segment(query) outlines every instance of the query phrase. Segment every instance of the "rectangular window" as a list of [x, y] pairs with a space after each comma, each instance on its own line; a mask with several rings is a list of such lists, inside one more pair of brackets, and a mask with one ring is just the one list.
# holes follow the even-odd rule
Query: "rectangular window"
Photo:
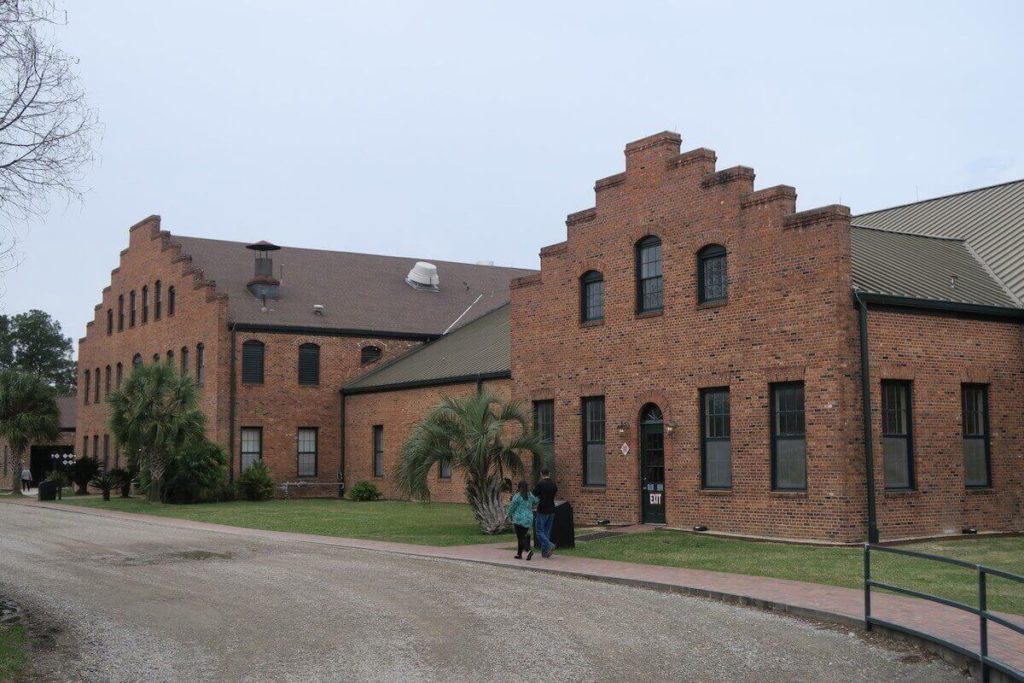
[[90, 370], [84, 370], [84, 383], [83, 402], [86, 406], [89, 404], [91, 385]]
[[452, 467], [450, 461], [444, 461], [439, 464], [439, 479], [451, 479], [452, 475]]
[[604, 283], [600, 273], [589, 273], [582, 278], [581, 314], [582, 322], [592, 322], [602, 320], [604, 316]]
[[243, 384], [262, 384], [264, 381], [264, 353], [265, 347], [263, 343], [255, 340], [252, 340], [242, 343], [242, 370], [241, 375]]
[[583, 405], [584, 463], [584, 484], [590, 486], [604, 486], [606, 482], [605, 425], [605, 404], [604, 397], [584, 398]]
[[300, 428], [298, 431], [298, 477], [313, 477], [317, 476], [317, 458], [318, 430], [315, 428]]
[[83, 448], [82, 457], [88, 457], [89, 436], [85, 436], [83, 439]]
[[154, 320], [160, 320], [162, 311], [162, 286], [159, 280], [155, 282], [154, 291]]
[[772, 488], [778, 490], [806, 490], [807, 484], [805, 415], [804, 386], [803, 382], [771, 384], [771, 407], [772, 463]]
[[320, 381], [320, 347], [315, 344], [304, 344], [299, 347], [298, 364], [298, 380], [299, 384], [308, 386], [319, 385]]
[[645, 312], [661, 311], [663, 304], [663, 287], [661, 249], [661, 243], [659, 239], [652, 237], [647, 237], [639, 244], [637, 254], [638, 298], [638, 312]]
[[148, 322], [148, 314], [149, 304], [148, 287], [144, 286], [142, 289], [141, 321], [144, 324]]
[[963, 445], [964, 453], [965, 485], [970, 488], [986, 488], [991, 486], [991, 474], [988, 395], [988, 386], [979, 384], [964, 384], [962, 388], [963, 422]]
[[881, 385], [882, 395], [882, 432], [885, 478], [886, 489], [911, 489], [914, 485], [912, 458], [912, 419], [910, 382], [902, 381], [883, 381]]
[[731, 449], [729, 388], [716, 388], [701, 390], [702, 484], [704, 488], [715, 489], [731, 489]]
[[201, 386], [205, 383], [205, 362], [204, 345], [200, 343], [196, 348], [196, 383]]
[[258, 427], [241, 427], [241, 440], [240, 469], [243, 471], [256, 462], [262, 459], [262, 428]]
[[384, 477], [384, 428], [380, 425], [372, 427], [373, 445], [373, 477]]
[[124, 327], [124, 299], [123, 295], [119, 295], [118, 300], [118, 331], [123, 331]]
[[129, 297], [129, 327], [134, 327], [136, 323], [136, 294], [134, 290], [131, 290]]
[[105, 471], [108, 468], [109, 462], [109, 434], [103, 434], [103, 465]]
[[555, 437], [554, 414], [554, 400], [534, 401], [533, 408], [534, 429], [541, 441], [544, 454], [543, 463], [539, 459], [535, 459], [534, 466], [534, 476], [538, 478], [541, 467], [546, 465], [552, 471], [554, 464], [554, 443]]
[[93, 435], [93, 446], [92, 444], [93, 451], [93, 458], [99, 459], [100, 454], [99, 449], [99, 435]]

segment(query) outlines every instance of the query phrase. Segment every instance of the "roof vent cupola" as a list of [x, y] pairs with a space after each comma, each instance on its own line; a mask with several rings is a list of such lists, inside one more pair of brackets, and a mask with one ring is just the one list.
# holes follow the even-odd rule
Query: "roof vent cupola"
[[281, 248], [265, 240], [245, 246], [248, 249], [256, 251], [254, 276], [247, 284], [247, 288], [253, 296], [262, 300], [279, 298], [280, 292], [280, 281], [273, 274], [273, 260], [271, 253]]
[[439, 277], [437, 267], [433, 264], [426, 262], [417, 262], [409, 272], [406, 278], [406, 283], [415, 289], [427, 291], [439, 291]]

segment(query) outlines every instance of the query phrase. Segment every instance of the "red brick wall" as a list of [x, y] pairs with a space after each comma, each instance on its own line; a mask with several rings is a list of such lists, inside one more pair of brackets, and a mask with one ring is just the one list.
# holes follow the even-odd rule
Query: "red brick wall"
[[[359, 481], [372, 481], [388, 499], [401, 497], [393, 482], [393, 474], [400, 448], [418, 422], [446, 396], [463, 396], [476, 391], [476, 383], [461, 384], [354, 395], [345, 397], [346, 430], [345, 435], [346, 485], [349, 489]], [[449, 480], [440, 479], [436, 467], [429, 480], [432, 501], [466, 503], [463, 479], [457, 470]], [[384, 426], [384, 477], [373, 477], [373, 455], [372, 428], [376, 425]], [[509, 397], [510, 385], [508, 379], [485, 382], [484, 387], [506, 401]]]
[[[1024, 451], [1024, 376], [1021, 369], [1024, 350], [1021, 324], [968, 318], [947, 314], [917, 314], [874, 308], [869, 313], [869, 328], [877, 505], [880, 530], [884, 539], [958, 532], [971, 525], [983, 530], [1024, 529]], [[911, 491], [885, 491], [881, 415], [881, 384], [882, 380], [907, 380], [911, 382], [913, 457], [916, 485]], [[991, 489], [965, 488], [962, 431], [961, 387], [963, 383], [988, 384], [992, 481]]]
[[[679, 137], [665, 134], [627, 145], [626, 172], [597, 182], [596, 208], [568, 216], [568, 241], [541, 250], [541, 276], [524, 279], [513, 291], [513, 394], [518, 398], [555, 399], [557, 477], [562, 491], [575, 503], [578, 521], [585, 523], [606, 517], [615, 522], [640, 522], [638, 419], [643, 405], [654, 401], [676, 428], [666, 439], [667, 523], [680, 528], [702, 524], [713, 530], [785, 537], [839, 539], [846, 536], [845, 490], [849, 474], [842, 456], [852, 435], [841, 414], [858, 396], [849, 386], [851, 339], [849, 218], [844, 206], [793, 215], [795, 192], [786, 186], [753, 192], [753, 170], [740, 167], [715, 173], [713, 151], [697, 150], [679, 155]], [[796, 380], [806, 382], [809, 487], [804, 494], [771, 491], [768, 382]], [[699, 389], [730, 386], [733, 488], [726, 492], [700, 489]], [[605, 395], [607, 487], [582, 487], [581, 397]], [[652, 316], [635, 313], [634, 244], [648, 233], [661, 238], [664, 281], [664, 312]], [[729, 294], [725, 305], [700, 305], [697, 301], [697, 253], [708, 244], [722, 244], [728, 251]], [[605, 322], [591, 327], [579, 323], [579, 277], [590, 269], [605, 273]], [[632, 450], [625, 457], [619, 452], [623, 442]], [[618, 424], [627, 426], [621, 439], [615, 431]]]
[[[297, 437], [299, 428], [318, 427], [318, 481], [336, 482], [340, 466], [340, 389], [348, 380], [420, 344], [410, 340], [351, 337], [333, 337], [272, 333], [238, 332], [236, 341], [237, 403], [234, 468], [239, 473], [240, 429], [244, 427], [263, 427], [263, 456], [277, 482], [297, 480]], [[247, 339], [264, 342], [264, 384], [245, 384], [241, 381], [242, 345]], [[304, 386], [298, 383], [298, 349], [304, 343], [320, 344], [320, 385]], [[376, 345], [383, 350], [382, 360], [364, 368], [360, 362], [361, 348], [368, 345]], [[317, 487], [325, 495], [337, 495], [337, 489]]]

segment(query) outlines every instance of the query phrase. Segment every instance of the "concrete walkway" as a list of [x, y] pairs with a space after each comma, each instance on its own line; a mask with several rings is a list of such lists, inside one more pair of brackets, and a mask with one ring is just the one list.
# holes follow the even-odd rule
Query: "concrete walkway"
[[[407, 555], [455, 560], [575, 576], [594, 580], [707, 597], [825, 621], [863, 628], [864, 598], [862, 590], [795, 581], [700, 570], [630, 563], [555, 554], [551, 559], [541, 558], [538, 552], [531, 562], [513, 559], [514, 546], [506, 542], [490, 544], [440, 547], [252, 529], [140, 514], [31, 501], [8, 499], [11, 503], [44, 507], [70, 513], [143, 521], [160, 526], [213, 531], [244, 537], [298, 541], [340, 547], [348, 547]], [[875, 617], [940, 637], [970, 651], [978, 650], [978, 618], [963, 611], [922, 600], [875, 592], [872, 598], [872, 612]], [[1024, 670], [1024, 637], [998, 625], [989, 623], [989, 655], [1019, 670]], [[1023, 626], [1024, 616], [1004, 615]]]

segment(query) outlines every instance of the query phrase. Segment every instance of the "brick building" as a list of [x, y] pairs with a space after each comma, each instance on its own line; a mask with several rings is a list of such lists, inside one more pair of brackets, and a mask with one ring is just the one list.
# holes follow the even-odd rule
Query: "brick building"
[[[704, 148], [681, 153], [679, 135], [662, 133], [626, 145], [624, 172], [595, 182], [595, 207], [568, 216], [566, 241], [542, 248], [540, 272], [438, 263], [444, 285], [433, 291], [429, 269], [417, 276], [413, 260], [252, 245], [170, 236], [154, 217], [138, 224], [79, 350], [86, 401], [79, 406], [79, 441], [105, 457], [103, 392], [129, 362], [169, 359], [201, 377], [211, 436], [230, 449], [234, 473], [255, 457], [265, 458], [279, 482], [307, 479], [329, 484], [343, 467], [346, 481], [375, 480], [388, 496], [396, 495], [390, 477], [399, 447], [414, 425], [443, 395], [487, 389], [526, 402], [551, 448], [557, 481], [580, 521], [645, 522], [735, 534], [841, 542], [863, 540], [871, 517], [885, 539], [986, 530], [1024, 530], [1024, 180], [857, 216], [838, 204], [796, 213], [796, 191], [784, 185], [754, 191], [754, 170], [743, 166], [717, 171], [715, 153]], [[459, 475], [438, 471], [430, 484], [436, 500], [463, 500]]]
[[173, 235], [160, 229], [160, 217], [152, 216], [130, 228], [128, 244], [79, 345], [79, 388], [77, 453], [119, 465], [122, 455], [108, 433], [106, 397], [136, 363], [168, 362], [198, 380], [209, 438], [223, 445], [230, 455], [232, 477], [253, 459], [264, 458], [278, 483], [301, 482], [309, 493], [336, 494], [341, 460], [341, 387], [348, 380], [506, 304], [510, 279], [531, 271], [482, 265], [436, 262], [434, 271], [412, 259], [306, 249], [279, 248], [269, 243], [246, 244]]
[[[59, 433], [56, 439], [48, 443], [32, 443], [25, 454], [23, 465], [28, 465], [32, 475], [32, 487], [37, 487], [53, 467], [52, 455], [73, 453], [75, 444], [76, 417], [77, 399], [73, 396], [61, 396], [56, 399], [59, 413], [58, 424]], [[5, 488], [10, 484], [17, 465], [14, 455], [6, 439], [0, 435], [0, 488]]]

